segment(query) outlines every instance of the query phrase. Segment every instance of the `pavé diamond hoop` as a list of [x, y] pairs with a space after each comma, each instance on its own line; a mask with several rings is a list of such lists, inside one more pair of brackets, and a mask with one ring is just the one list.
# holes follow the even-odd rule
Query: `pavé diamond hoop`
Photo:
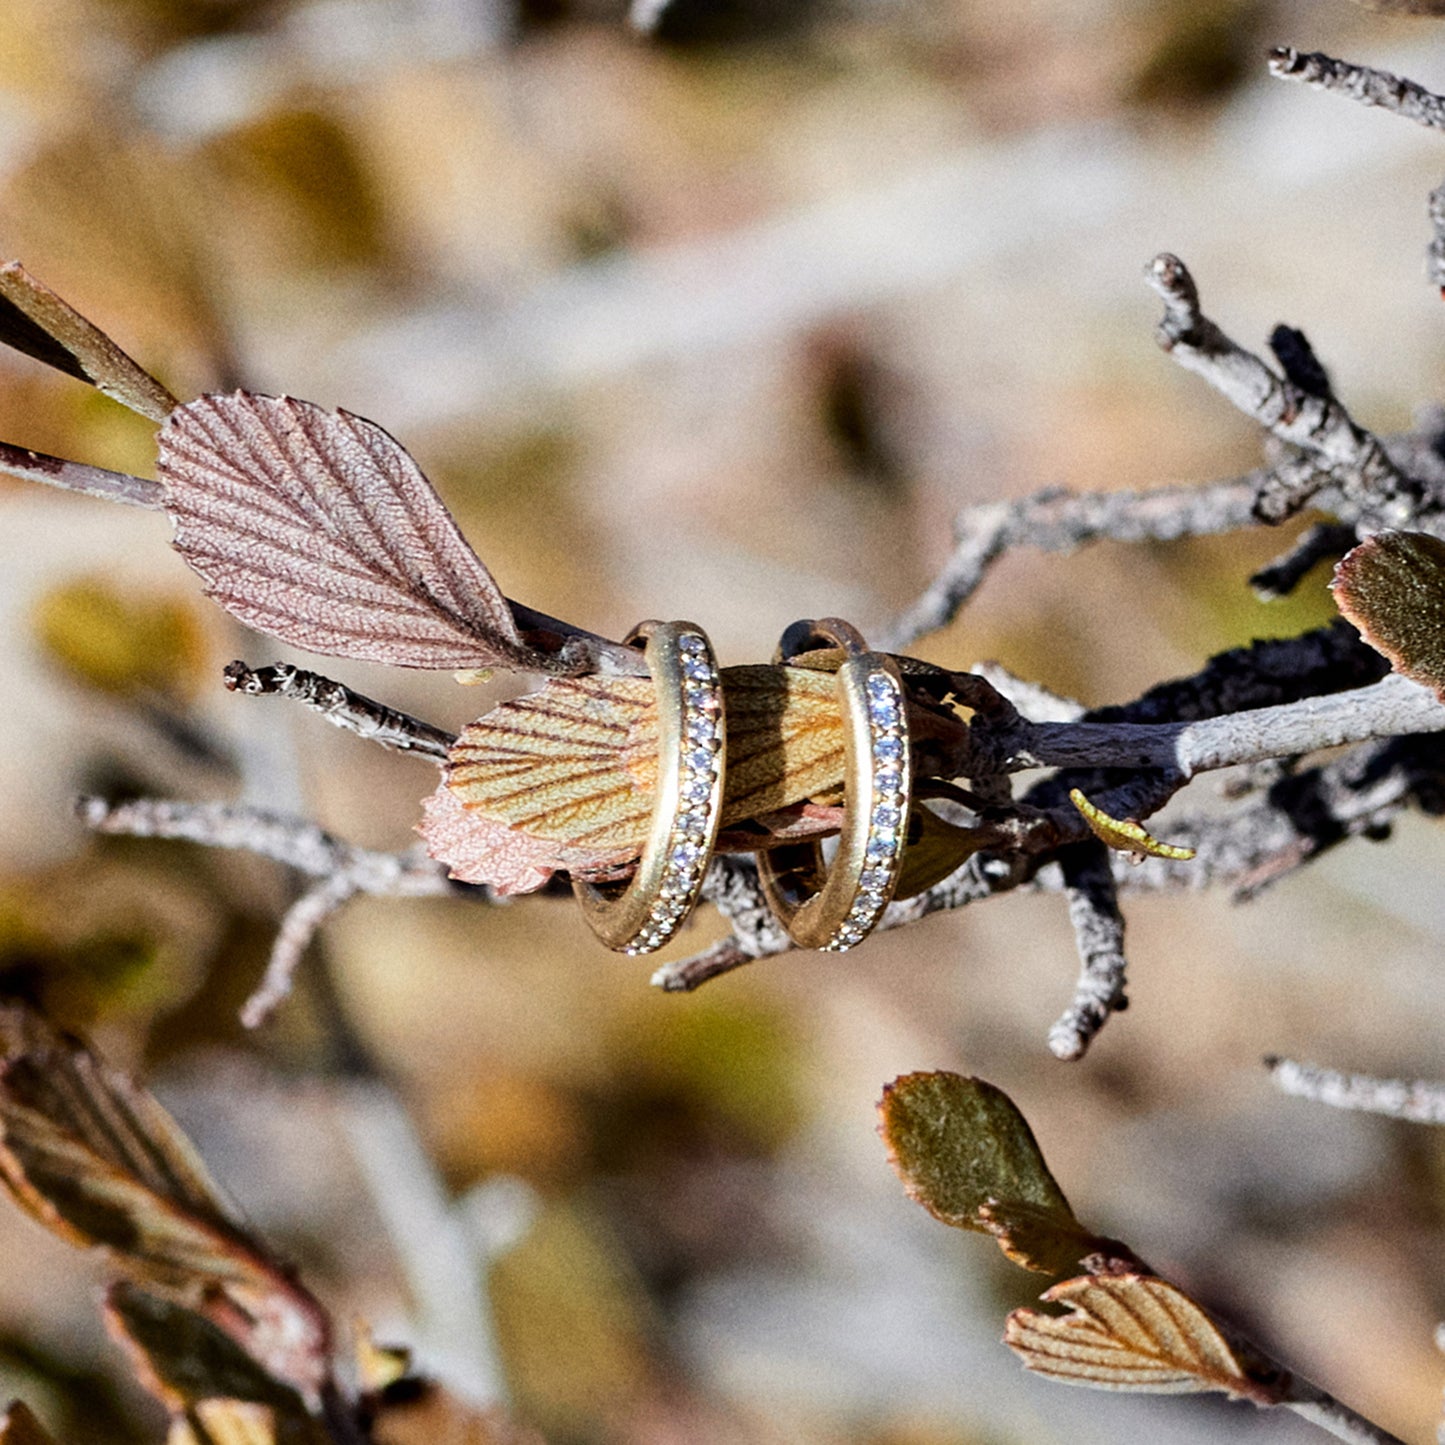
[[645, 657], [656, 691], [659, 738], [658, 781], [649, 833], [631, 881], [613, 889], [574, 878], [573, 890], [592, 929], [610, 949], [634, 955], [652, 952], [666, 943], [696, 904], [716, 836], [721, 809], [725, 756], [724, 706], [718, 671], [706, 635], [693, 623], [648, 621], [638, 625], [626, 641], [645, 639]]
[[778, 651], [780, 663], [811, 646], [830, 643], [849, 654], [836, 672], [836, 690], [844, 725], [845, 755], [844, 824], [831, 865], [826, 864], [820, 843], [792, 844], [758, 853], [759, 876], [767, 901], [792, 940], [800, 946], [842, 952], [859, 943], [876, 926], [896, 888], [908, 822], [910, 786], [908, 737], [901, 677], [897, 664], [887, 655], [870, 651], [854, 627], [835, 618], [790, 626]]

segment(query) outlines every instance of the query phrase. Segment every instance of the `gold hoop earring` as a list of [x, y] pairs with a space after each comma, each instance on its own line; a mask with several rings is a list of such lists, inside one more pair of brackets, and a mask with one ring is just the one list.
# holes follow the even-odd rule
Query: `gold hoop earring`
[[626, 641], [645, 639], [645, 659], [656, 690], [659, 743], [657, 788], [648, 835], [632, 879], [624, 886], [610, 888], [574, 878], [572, 887], [590, 927], [608, 948], [632, 955], [650, 953], [665, 944], [697, 903], [720, 820], [725, 758], [725, 718], [718, 670], [706, 635], [694, 623], [648, 621], [639, 625]]
[[909, 816], [910, 770], [907, 723], [901, 675], [896, 663], [885, 654], [870, 651], [854, 627], [837, 619], [824, 619], [788, 628], [777, 661], [785, 662], [819, 638], [848, 654], [836, 672], [836, 691], [844, 722], [845, 758], [844, 822], [833, 861], [826, 865], [820, 843], [792, 844], [758, 853], [758, 869], [765, 898], [792, 940], [803, 947], [842, 952], [856, 945], [876, 927], [896, 889]]

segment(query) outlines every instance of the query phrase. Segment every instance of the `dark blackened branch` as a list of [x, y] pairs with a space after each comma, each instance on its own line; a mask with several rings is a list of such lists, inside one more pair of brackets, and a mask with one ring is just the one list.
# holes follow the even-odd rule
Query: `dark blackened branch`
[[1273, 372], [1257, 355], [1240, 347], [1203, 313], [1195, 282], [1182, 261], [1166, 252], [1156, 257], [1148, 269], [1149, 282], [1164, 303], [1164, 314], [1156, 333], [1161, 346], [1180, 364], [1201, 377], [1280, 441], [1303, 452], [1307, 464], [1287, 488], [1262, 491], [1255, 508], [1259, 519], [1276, 523], [1302, 507], [1327, 483], [1333, 482], [1347, 499], [1366, 509], [1382, 524], [1406, 525], [1416, 516], [1427, 489], [1398, 469], [1378, 438], [1355, 423], [1333, 394], [1314, 395]]
[[978, 587], [991, 564], [1010, 549], [1027, 546], [1050, 552], [1066, 552], [1097, 540], [1165, 541], [1230, 531], [1254, 525], [1252, 502], [1267, 471], [1236, 480], [1203, 487], [1166, 488], [1147, 493], [1129, 492], [1074, 495], [1055, 488], [1012, 502], [988, 503], [966, 509], [955, 519], [955, 548], [927, 591], [873, 641], [889, 651], [903, 649], [920, 637], [946, 626]]
[[1296, 637], [1263, 640], [1214, 655], [1196, 674], [1156, 685], [1131, 702], [1090, 710], [1084, 721], [1181, 722], [1287, 703], [1298, 699], [1362, 687], [1378, 681], [1390, 672], [1386, 659], [1362, 641], [1356, 629], [1341, 618], [1331, 624]]
[[160, 509], [161, 489], [155, 481], [42, 454], [5, 443], [0, 443], [0, 472], [17, 478], [86, 494], [106, 500], [152, 509]]
[[1082, 966], [1070, 1006], [1048, 1032], [1049, 1049], [1057, 1058], [1070, 1061], [1080, 1059], [1111, 1014], [1127, 1007], [1125, 985], [1124, 924], [1107, 850], [1095, 840], [1064, 850], [1060, 856], [1066, 898]]
[[1279, 364], [1286, 380], [1303, 392], [1320, 397], [1330, 396], [1332, 389], [1328, 375], [1304, 333], [1298, 329], [1282, 324], [1276, 326], [1269, 339], [1270, 348]]
[[1383, 108], [1429, 128], [1445, 131], [1445, 98], [1389, 72], [1343, 61], [1319, 52], [1301, 53], [1290, 46], [1271, 49], [1268, 60], [1269, 72], [1275, 77], [1295, 80], [1319, 89], [1336, 92], [1367, 106]]
[[355, 692], [323, 675], [287, 664], [278, 664], [254, 670], [235, 660], [223, 669], [227, 689], [249, 696], [279, 696], [295, 701], [319, 713], [330, 723], [389, 749], [417, 754], [443, 766], [456, 736]]
[[1250, 577], [1250, 585], [1262, 600], [1275, 600], [1290, 594], [1305, 576], [1319, 563], [1326, 560], [1336, 561], [1358, 541], [1357, 528], [1343, 523], [1323, 522], [1309, 526], [1288, 550]]
[[1346, 1073], [1272, 1056], [1264, 1060], [1276, 1086], [1285, 1094], [1318, 1102], [1337, 1108], [1369, 1112], [1417, 1123], [1445, 1124], [1445, 1083], [1419, 1080], [1382, 1079], [1365, 1075]]

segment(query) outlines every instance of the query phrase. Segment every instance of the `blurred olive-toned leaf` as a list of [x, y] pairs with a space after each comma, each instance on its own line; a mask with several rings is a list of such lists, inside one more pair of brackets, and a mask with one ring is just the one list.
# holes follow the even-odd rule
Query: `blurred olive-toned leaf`
[[1352, 550], [1336, 567], [1332, 590], [1339, 609], [1359, 630], [1368, 643], [1390, 660], [1394, 670], [1428, 687], [1445, 699], [1445, 541], [1424, 533], [1389, 531], [1377, 533]]
[[558, 1201], [545, 1209], [522, 1240], [494, 1263], [490, 1276], [491, 1299], [499, 1345], [519, 1413], [550, 1436], [598, 1442], [611, 1438], [622, 1420], [651, 1387], [654, 1367], [649, 1341], [655, 1327], [646, 1294], [601, 1218], [576, 1204]]
[[880, 1128], [891, 1162], [911, 1197], [944, 1223], [994, 1235], [1010, 1259], [1026, 1268], [1057, 1274], [1073, 1266], [1095, 1245], [1095, 1239], [1076, 1221], [1065, 1197], [1049, 1171], [1026, 1120], [1004, 1093], [986, 1082], [945, 1072], [907, 1074], [889, 1084], [879, 1105]]

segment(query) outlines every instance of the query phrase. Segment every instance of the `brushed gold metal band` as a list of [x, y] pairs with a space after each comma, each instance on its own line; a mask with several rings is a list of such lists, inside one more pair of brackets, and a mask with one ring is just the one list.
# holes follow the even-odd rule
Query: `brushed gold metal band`
[[725, 722], [722, 689], [710, 643], [702, 630], [693, 623], [646, 621], [636, 628], [626, 641], [645, 640], [645, 658], [656, 690], [659, 744], [657, 789], [648, 835], [632, 879], [615, 889], [574, 878], [573, 891], [591, 928], [608, 948], [633, 955], [652, 952], [665, 944], [695, 906], [715, 841], [721, 812], [725, 759]]
[[909, 814], [910, 764], [902, 679], [897, 664], [885, 654], [869, 651], [856, 629], [837, 619], [822, 619], [788, 628], [778, 660], [785, 662], [817, 638], [842, 649], [848, 655], [836, 671], [836, 692], [844, 723], [845, 767], [844, 823], [831, 864], [826, 864], [820, 843], [792, 844], [758, 853], [759, 876], [766, 899], [791, 939], [802, 947], [842, 952], [860, 943], [877, 924], [896, 889]]

